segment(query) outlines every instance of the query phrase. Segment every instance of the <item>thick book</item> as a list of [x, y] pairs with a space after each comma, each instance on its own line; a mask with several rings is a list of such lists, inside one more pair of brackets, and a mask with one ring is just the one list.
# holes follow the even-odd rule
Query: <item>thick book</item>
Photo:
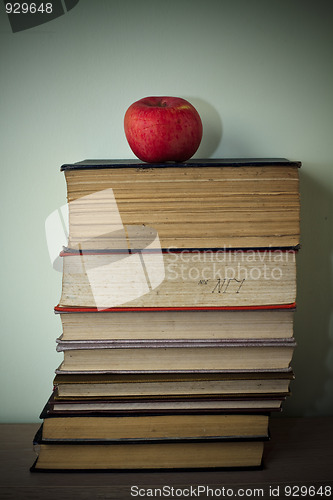
[[161, 443], [83, 444], [39, 444], [36, 450], [38, 457], [31, 468], [31, 472], [60, 472], [67, 471], [88, 472], [146, 470], [144, 471], [163, 470], [186, 470], [235, 469], [260, 469], [262, 465], [262, 458], [265, 440], [219, 440], [217, 437], [215, 441], [202, 441]]
[[290, 384], [295, 377], [291, 369], [283, 372], [262, 372], [202, 373], [165, 373], [117, 374], [113, 373], [105, 374], [57, 374], [53, 381], [57, 397], [65, 400], [76, 398], [93, 399], [104, 398], [108, 400], [126, 398], [145, 399], [172, 397], [184, 398], [224, 396], [225, 397], [240, 397], [285, 395], [289, 394]]
[[293, 247], [299, 245], [299, 219], [300, 215], [299, 190], [299, 168], [302, 163], [281, 158], [271, 159], [234, 159], [193, 160], [182, 163], [147, 164], [134, 160], [87, 160], [73, 164], [62, 165], [67, 184], [67, 195], [69, 211], [69, 248], [94, 249], [118, 248], [117, 231], [122, 242], [124, 235], [119, 234], [127, 227], [150, 227], [157, 231], [162, 248], [213, 248], [230, 247], [234, 248], [265, 247]]
[[63, 270], [62, 293], [57, 310], [61, 312], [73, 308], [111, 309], [117, 307], [121, 309], [130, 308], [190, 309], [252, 307], [286, 306], [290, 308], [295, 307], [296, 293], [296, 250], [287, 249], [268, 249], [261, 251], [255, 249], [242, 250], [168, 251], [164, 252], [143, 250], [132, 253], [124, 252], [63, 252]]
[[74, 312], [64, 312], [58, 313], [61, 320], [63, 340], [115, 340], [138, 339], [144, 340], [201, 339], [209, 338], [224, 339], [264, 339], [293, 337], [293, 327], [294, 309], [262, 309], [260, 310], [203, 310], [183, 311], [179, 310], [173, 311], [116, 311]]
[[108, 416], [61, 416], [45, 418], [42, 425], [41, 442], [47, 443], [86, 441], [103, 441], [116, 442], [149, 440], [150, 441], [207, 440], [211, 440], [219, 436], [225, 438], [268, 438], [268, 432], [269, 414], [257, 413], [240, 414], [236, 413], [186, 414], [175, 414], [169, 413], [157, 415], [118, 415]]
[[250, 370], [267, 371], [272, 370], [279, 371], [288, 370], [296, 344], [294, 338], [263, 341], [231, 341], [225, 340], [152, 342], [154, 341], [140, 343], [133, 341], [114, 343], [79, 342], [63, 343], [59, 341], [56, 349], [64, 354], [64, 361], [55, 373], [91, 373], [108, 372], [112, 373], [141, 372], [196, 372], [204, 371], [217, 372]]

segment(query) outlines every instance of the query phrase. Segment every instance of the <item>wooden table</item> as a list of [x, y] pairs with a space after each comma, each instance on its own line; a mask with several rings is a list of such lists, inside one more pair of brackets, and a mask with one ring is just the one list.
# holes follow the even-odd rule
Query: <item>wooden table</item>
[[[333, 417], [310, 418], [286, 418], [278, 416], [270, 419], [271, 440], [265, 446], [265, 465], [261, 471], [167, 472], [80, 473], [30, 473], [29, 469], [36, 458], [32, 446], [32, 439], [39, 424], [4, 424], [0, 425], [1, 435], [1, 461], [0, 466], [1, 474], [0, 499], [38, 499], [53, 500], [110, 499], [153, 498], [148, 488], [153, 489], [166, 487], [165, 492], [170, 494], [163, 497], [157, 492], [156, 498], [229, 498], [233, 496], [248, 498], [307, 498], [322, 499], [331, 498], [328, 493], [333, 491]], [[210, 495], [202, 493], [197, 489], [199, 485], [210, 488]], [[137, 486], [132, 490], [137, 496], [131, 495], [131, 486]], [[308, 488], [309, 496], [304, 496], [305, 488]], [[217, 490], [214, 497], [211, 490]], [[179, 495], [182, 488], [183, 494]]]

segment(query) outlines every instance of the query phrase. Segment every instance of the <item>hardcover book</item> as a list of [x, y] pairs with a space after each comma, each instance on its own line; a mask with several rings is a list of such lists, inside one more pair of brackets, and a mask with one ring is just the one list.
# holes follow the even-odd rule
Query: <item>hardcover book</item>
[[167, 470], [218, 469], [261, 468], [264, 445], [265, 440], [247, 439], [223, 440], [216, 436], [215, 441], [207, 440], [153, 443], [111, 443], [53, 444], [42, 443], [36, 446], [38, 457], [31, 469], [32, 472], [65, 471], [97, 472], [98, 471], [143, 470], [147, 471], [160, 469]]
[[264, 339], [293, 337], [293, 327], [294, 309], [260, 309], [258, 310], [213, 310], [139, 311], [133, 310], [128, 312], [116, 311], [72, 312], [66, 312], [56, 313], [60, 316], [62, 327], [62, 340], [125, 340], [136, 339], [147, 340], [206, 339]]
[[214, 439], [217, 435], [226, 438], [267, 438], [269, 415], [260, 413], [244, 414], [225, 413], [213, 414], [174, 414], [170, 413], [157, 415], [103, 416], [73, 416], [69, 417], [63, 416], [45, 418], [42, 425], [41, 434], [41, 442], [50, 442], [101, 441], [118, 442], [140, 440], [160, 441], [185, 440], [197, 440]]
[[179, 394], [163, 395], [150, 395], [146, 396], [138, 394], [132, 396], [106, 397], [97, 398], [83, 396], [79, 397], [59, 396], [59, 391], [55, 389], [46, 404], [40, 416], [41, 419], [52, 417], [93, 416], [114, 416], [174, 414], [205, 414], [236, 413], [240, 414], [257, 412], [268, 414], [272, 411], [280, 411], [282, 402], [289, 396], [289, 392], [267, 394], [261, 393], [243, 394], [231, 393], [226, 395], [216, 393], [184, 395]]
[[56, 349], [64, 354], [64, 361], [55, 373], [95, 373], [104, 372], [108, 373], [147, 372], [194, 372], [207, 371], [216, 372], [249, 370], [268, 371], [272, 370], [279, 371], [288, 370], [296, 343], [293, 338], [264, 341], [232, 341], [216, 340], [212, 341], [166, 342], [124, 343], [114, 344], [107, 343], [102, 344], [73, 342], [63, 344], [59, 341]]
[[209, 160], [193, 160], [181, 163], [148, 164], [133, 160], [90, 160], [61, 166], [66, 178], [69, 209], [69, 248], [94, 249], [121, 248], [113, 233], [127, 226], [146, 226], [154, 228], [158, 234], [162, 248], [223, 248], [296, 247], [299, 243], [299, 187], [298, 170], [301, 164], [283, 159], [213, 159]]
[[83, 398], [87, 401], [91, 398], [104, 398], [108, 400], [114, 398], [136, 398], [195, 397], [210, 396], [241, 397], [255, 395], [284, 395], [289, 394], [290, 382], [295, 378], [291, 369], [283, 372], [240, 372], [218, 373], [163, 373], [117, 374], [113, 373], [103, 374], [56, 374], [53, 383], [56, 389], [58, 398], [66, 399], [70, 398]]
[[180, 252], [168, 251], [163, 253], [146, 251], [129, 254], [120, 252], [99, 253], [63, 252], [63, 277], [61, 298], [57, 310], [61, 311], [76, 307], [97, 309], [120, 308], [209, 308], [274, 306], [285, 305], [295, 308], [296, 292], [296, 254], [295, 250], [236, 251], [192, 251]]

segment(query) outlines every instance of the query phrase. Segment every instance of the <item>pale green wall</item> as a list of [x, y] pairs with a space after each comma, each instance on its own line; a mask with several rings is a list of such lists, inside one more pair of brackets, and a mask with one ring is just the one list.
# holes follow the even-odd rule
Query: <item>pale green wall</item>
[[285, 415], [332, 415], [333, 401], [333, 303], [332, 246], [333, 181], [332, 168], [333, 93], [331, 1], [306, 2], [285, 0], [125, 1], [82, 0], [68, 14], [40, 27], [12, 34], [1, 2], [0, 46], [1, 60], [0, 84], [1, 88], [1, 235], [1, 418], [3, 422], [37, 421], [39, 413], [51, 391], [54, 370], [61, 361], [61, 355], [55, 353], [55, 339], [60, 333], [60, 321], [52, 312], [60, 296], [61, 276], [50, 268], [44, 236], [44, 221], [50, 212], [65, 203], [66, 190], [60, 164], [88, 158], [123, 158], [132, 157], [124, 135], [122, 121], [125, 110], [133, 101], [150, 94], [183, 96], [196, 105], [203, 119], [205, 134], [197, 157], [284, 157], [302, 161], [302, 247], [298, 263], [298, 308], [295, 333], [298, 344], [293, 363], [297, 378], [293, 385], [293, 395], [285, 406]]

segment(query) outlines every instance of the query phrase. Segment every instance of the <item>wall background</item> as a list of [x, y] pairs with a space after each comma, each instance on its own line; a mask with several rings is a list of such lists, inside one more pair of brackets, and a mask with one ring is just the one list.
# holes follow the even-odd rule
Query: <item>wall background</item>
[[295, 335], [298, 345], [292, 364], [297, 377], [292, 386], [293, 395], [284, 406], [284, 415], [328, 415], [333, 413], [333, 229], [332, 225], [333, 203], [333, 90], [331, 2], [319, 0], [305, 4], [301, 1], [221, 0], [134, 1], [80, 0], [79, 4], [67, 14], [39, 27], [12, 34], [2, 3], [0, 7], [0, 31], [1, 221], [1, 422], [35, 422], [52, 389], [54, 370], [61, 362], [61, 354], [55, 353], [55, 338], [61, 334], [60, 319], [53, 314], [53, 307], [60, 297], [61, 275], [51, 268], [44, 235], [44, 221], [51, 212], [66, 202], [66, 185], [59, 169], [62, 164], [89, 158], [133, 158], [123, 132], [123, 116], [131, 102], [148, 95], [175, 95], [189, 99], [197, 108], [203, 120], [205, 132], [197, 157], [283, 157], [304, 162], [301, 173], [302, 217], [302, 248], [298, 260], [298, 311], [296, 316]]

